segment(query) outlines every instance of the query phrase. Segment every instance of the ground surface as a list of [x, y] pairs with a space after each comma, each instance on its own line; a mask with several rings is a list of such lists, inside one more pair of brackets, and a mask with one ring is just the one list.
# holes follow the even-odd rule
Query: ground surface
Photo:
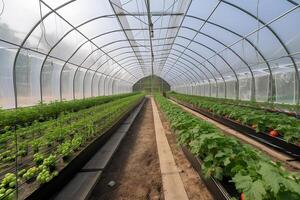
[[[162, 181], [161, 178], [155, 135], [151, 102], [148, 100], [134, 124], [117, 151], [111, 162], [105, 170], [99, 182], [96, 186], [91, 196], [92, 200], [100, 199], [103, 200], [142, 200], [150, 199], [156, 200], [163, 199]], [[117, 183], [114, 187], [110, 187], [106, 184], [113, 180]]]

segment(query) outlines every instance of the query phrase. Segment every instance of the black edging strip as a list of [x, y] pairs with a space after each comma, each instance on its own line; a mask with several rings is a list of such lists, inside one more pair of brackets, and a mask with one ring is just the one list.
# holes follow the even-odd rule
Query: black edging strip
[[101, 168], [93, 168], [91, 169], [82, 169], [78, 172], [93, 172], [102, 171], [105, 169]]
[[51, 198], [51, 195], [54, 194], [64, 187], [85, 164], [99, 149], [103, 145], [105, 144], [115, 131], [119, 128], [122, 123], [131, 113], [134, 109], [138, 107], [145, 97], [143, 97], [138, 103], [129, 110], [109, 129], [91, 143], [85, 148], [65, 167], [59, 172], [58, 176], [54, 177], [50, 182], [43, 184], [25, 199], [28, 200], [47, 199]]
[[203, 109], [196, 107], [191, 104], [183, 102], [171, 97], [168, 97], [172, 100], [178, 103], [179, 104], [184, 106], [205, 116], [224, 125], [244, 134], [245, 135], [252, 138], [261, 143], [273, 148], [289, 156], [295, 159], [293, 160], [287, 160], [289, 161], [293, 161], [300, 160], [300, 147], [297, 146], [291, 143], [289, 143], [282, 139], [277, 137], [272, 137], [268, 135], [269, 134], [262, 132], [258, 132], [258, 134], [255, 130], [248, 126], [240, 124], [230, 119], [225, 118], [214, 114], [210, 112]]
[[204, 176], [201, 169], [201, 161], [190, 152], [186, 146], [181, 146], [182, 150], [186, 157], [188, 159], [192, 166], [197, 172], [201, 178], [204, 182], [206, 186], [209, 190], [215, 199], [220, 200], [230, 200], [234, 194], [229, 194], [219, 181], [212, 177], [206, 178]]

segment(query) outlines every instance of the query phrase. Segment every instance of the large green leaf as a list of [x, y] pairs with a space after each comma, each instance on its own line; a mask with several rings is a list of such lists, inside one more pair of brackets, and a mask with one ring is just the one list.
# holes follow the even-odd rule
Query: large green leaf
[[256, 180], [258, 181], [253, 182], [249, 190], [246, 190], [245, 193], [246, 199], [260, 200], [265, 199], [267, 198], [264, 198], [267, 193], [264, 186], [263, 182], [260, 180]]

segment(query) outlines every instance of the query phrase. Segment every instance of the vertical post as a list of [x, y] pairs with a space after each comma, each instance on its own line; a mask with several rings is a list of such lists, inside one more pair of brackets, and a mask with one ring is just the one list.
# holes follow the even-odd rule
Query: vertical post
[[154, 37], [153, 25], [151, 17], [150, 6], [150, 0], [146, 0], [147, 11], [148, 19], [148, 25], [149, 37], [151, 53], [151, 94], [153, 94], [153, 68], [154, 56], [152, 42], [152, 37]]
[[236, 95], [236, 100], [239, 100], [239, 81], [236, 81], [235, 85]]

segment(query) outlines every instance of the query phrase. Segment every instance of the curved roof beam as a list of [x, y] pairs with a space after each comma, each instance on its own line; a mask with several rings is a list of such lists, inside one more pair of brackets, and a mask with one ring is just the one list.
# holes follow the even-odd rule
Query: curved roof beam
[[[197, 82], [197, 80], [200, 78], [201, 79], [200, 75], [195, 71], [187, 65], [185, 63], [180, 63], [183, 64], [184, 66], [181, 66], [182, 67], [186, 70], [186, 73], [190, 73], [192, 77], [194, 77], [192, 80], [195, 82]], [[135, 59], [130, 59], [130, 58], [134, 58], [132, 55], [131, 57], [127, 57], [127, 59], [129, 58], [130, 60], [128, 60], [124, 64], [127, 64], [123, 66], [127, 67], [133, 64], [132, 62], [136, 62], [136, 60]], [[208, 77], [206, 76], [207, 75], [202, 72], [204, 74], [205, 77]], [[150, 59], [148, 59], [150, 62], [151, 58]], [[194, 75], [197, 74], [197, 76]], [[186, 67], [188, 67], [186, 68]], [[187, 68], [189, 68], [187, 69]], [[194, 78], [196, 78], [194, 79]], [[173, 58], [174, 59], [174, 58]], [[180, 66], [180, 65], [179, 65]], [[190, 70], [191, 70], [191, 71]]]
[[[119, 32], [123, 32], [125, 30], [120, 29], [116, 29], [118, 30], [107, 31], [109, 32], [102, 33], [91, 38], [90, 39], [91, 41], [100, 37], [114, 33]], [[79, 51], [82, 46], [89, 42], [87, 39], [86, 41], [79, 45], [67, 60], [69, 60]], [[99, 16], [92, 19], [86, 21], [81, 24], [81, 26], [98, 19], [102, 16]], [[177, 27], [163, 27], [161, 28], [156, 28], [153, 30], [155, 30], [173, 29]], [[142, 29], [138, 28], [140, 29], [125, 29], [126, 32], [127, 31], [133, 31], [138, 30], [136, 31], [149, 30], [147, 29]], [[91, 53], [87, 55], [87, 57], [79, 64], [81, 65], [85, 62], [94, 51], [91, 52]], [[107, 52], [108, 54], [111, 52]], [[66, 37], [66, 36], [67, 35], [63, 36]], [[98, 50], [100, 49], [95, 49]], [[102, 46], [101, 48], [103, 48]]]
[[[112, 53], [119, 50], [123, 49], [127, 49], [130, 47], [128, 46], [123, 46], [119, 47], [108, 52], [108, 53]], [[92, 63], [93, 64], [89, 66], [91, 67], [99, 61], [102, 57], [103, 56], [99, 56], [95, 61], [96, 62]], [[145, 51], [139, 51], [142, 52], [147, 52]], [[133, 53], [132, 50], [131, 53]], [[164, 49], [163, 51], [165, 51]]]
[[[225, 60], [222, 56], [222, 60], [224, 60], [225, 62]], [[82, 63], [87, 59], [88, 58], [86, 58]], [[93, 53], [88, 54], [91, 55]], [[120, 30], [118, 31], [123, 31], [121, 30]], [[114, 31], [112, 32], [117, 32], [115, 31]], [[227, 62], [226, 62], [227, 64], [229, 63]], [[106, 32], [105, 34], [107, 34]], [[102, 33], [101, 35], [103, 35]], [[90, 21], [91, 21], [91, 20], [90, 19]], [[208, 21], [208, 23], [209, 23], [209, 22]], [[229, 30], [229, 29], [228, 28], [228, 30]], [[97, 36], [96, 35], [96, 37], [97, 37]], [[100, 37], [100, 36], [99, 35], [99, 37]], [[195, 40], [195, 42], [196, 42], [196, 41]], [[81, 44], [81, 46], [82, 46], [82, 45]], [[79, 46], [79, 48], [80, 48], [80, 47]], [[76, 51], [77, 53], [77, 50]], [[234, 70], [233, 69], [233, 71], [234, 71]], [[235, 76], [236, 76], [236, 75], [235, 74]]]
[[[66, 20], [61, 16], [54, 10], [52, 11], [54, 12], [67, 23], [80, 34], [84, 37], [91, 43], [98, 48], [99, 48], [96, 44], [92, 42], [92, 40], [88, 38], [83, 34], [75, 27]], [[52, 10], [52, 8], [50, 7], [45, 3], [41, 0], [41, 2], [43, 2], [48, 8]], [[100, 49], [105, 55], [106, 53], [108, 57], [110, 57], [106, 52], [101, 49]], [[170, 29], [175, 27], [167, 27], [167, 29]], [[89, 20], [90, 23], [92, 20]], [[112, 59], [114, 60], [113, 57]], [[133, 73], [132, 75], [134, 76]], [[42, 66], [43, 68], [43, 65]], [[126, 69], [125, 70], [126, 72]]]
[[[256, 45], [247, 38], [245, 38], [240, 34], [228, 28], [208, 20], [205, 22], [207, 23], [227, 31], [228, 32], [237, 36], [240, 38], [244, 38], [246, 42], [248, 42], [255, 50], [260, 56], [266, 64], [269, 71], [270, 76], [269, 77], [269, 94], [268, 96], [269, 100], [272, 100], [273, 92], [273, 74], [269, 63], [263, 54], [257, 47]], [[187, 15], [186, 17], [191, 18], [202, 21], [205, 21], [205, 19], [191, 15]], [[238, 82], [238, 78], [235, 72], [231, 66], [229, 64], [229, 66], [234, 72], [235, 76]], [[219, 56], [221, 55], [219, 53], [215, 51], [215, 54]], [[227, 61], [224, 60], [222, 56], [222, 61], [223, 59], [226, 63], [227, 65]], [[193, 42], [198, 42], [194, 40]], [[186, 39], [188, 38], [182, 37]]]
[[[173, 81], [170, 83], [166, 80], [169, 84], [170, 85], [176, 85], [176, 83], [177, 82]], [[183, 81], [184, 84], [188, 84], [188, 82], [187, 83], [185, 79], [180, 79], [182, 83]], [[133, 68], [131, 69], [137, 68], [137, 63], [138, 62], [135, 63], [136, 65], [131, 67]], [[169, 77], [171, 77], [175, 76], [176, 75], [173, 71], [171, 74], [172, 75], [174, 75]], [[185, 75], [188, 81], [190, 79], [190, 77], [186, 75]], [[168, 67], [170, 67], [169, 65]], [[181, 73], [180, 71], [179, 73]]]
[[[220, 56], [223, 61], [224, 61], [234, 74], [237, 80], [238, 82], [238, 80], [237, 76], [235, 72], [231, 66], [222, 56], [218, 54], [219, 58]], [[216, 70], [217, 71], [219, 70], [215, 68], [217, 67], [213, 65], [209, 60], [205, 58], [201, 55], [198, 53], [197, 53], [189, 48], [187, 49], [195, 53], [199, 56], [208, 61]], [[122, 49], [129, 48], [128, 46], [123, 46], [112, 50], [107, 53], [109, 53]], [[217, 53], [216, 51], [205, 45], [203, 45], [203, 44], [196, 41], [192, 41], [203, 46], [209, 49], [215, 53]], [[123, 41], [125, 40], [118, 40], [120, 41], [109, 42], [111, 43], [104, 45], [107, 46], [114, 43]], [[191, 39], [182, 36], [178, 36], [178, 37], [183, 38], [189, 40]], [[158, 50], [160, 51], [164, 51], [169, 50], [171, 49], [164, 49], [162, 50]], [[100, 55], [100, 57], [96, 59], [97, 60], [93, 63], [96, 63], [101, 57]], [[175, 43], [173, 44], [179, 45], [181, 44]], [[182, 44], [181, 46], [183, 47]], [[144, 51], [139, 51], [142, 52]], [[219, 73], [220, 75], [220, 72]]]
[[[92, 40], [98, 37], [108, 34], [115, 32], [119, 32], [124, 30], [114, 30], [109, 32], [108, 32], [100, 34], [101, 35], [95, 36], [95, 37], [90, 40]], [[80, 47], [84, 45], [86, 43], [90, 41], [87, 41], [85, 42], [78, 47], [74, 52], [71, 57], [78, 51]], [[170, 29], [175, 28], [177, 27], [168, 27], [166, 28], [158, 28], [161, 29], [167, 29], [172, 28]], [[94, 20], [100, 18], [98, 17], [88, 20], [90, 22]], [[85, 63], [84, 62], [92, 53], [91, 52], [81, 64]], [[132, 29], [130, 30], [134, 30], [136, 29]], [[138, 29], [136, 30], [140, 30], [142, 29]], [[69, 59], [71, 59], [70, 57]]]
[[[109, 59], [105, 61], [104, 63], [101, 64], [96, 71], [100, 69], [102, 65], [106, 64]], [[132, 58], [132, 56], [130, 57], [125, 58], [128, 59], [128, 58]], [[119, 56], [122, 55], [122, 54], [116, 55]], [[128, 52], [125, 52], [125, 53], [128, 53]], [[133, 60], [136, 60], [136, 59], [133, 59]], [[126, 67], [125, 65], [124, 67]], [[123, 54], [124, 54], [124, 53]]]
[[[69, 25], [73, 28], [72, 29], [76, 31], [92, 44], [102, 52], [108, 56], [109, 57], [111, 56], [109, 55], [96, 44], [89, 38], [80, 31], [77, 29], [79, 28], [74, 26], [70, 23], [63, 17], [49, 6], [41, 0], [40, 1], [44, 3], [44, 5], [54, 12], [57, 15], [64, 21]], [[49, 54], [51, 53], [53, 49], [57, 46], [62, 39], [61, 37], [60, 40], [52, 47], [51, 48], [48, 53]], [[48, 55], [47, 55], [44, 60], [42, 64], [41, 71], [40, 73], [42, 73], [44, 65], [48, 57]], [[43, 101], [42, 88], [41, 86], [40, 88], [41, 98], [41, 102]], [[124, 68], [125, 72], [126, 71], [134, 77], [135, 77], [135, 75], [129, 72]], [[42, 77], [40, 74], [40, 85], [42, 85]], [[60, 98], [62, 98], [61, 89], [61, 82], [60, 85]], [[114, 61], [121, 67], [123, 67], [114, 60], [114, 58], [110, 58]]]
[[[270, 72], [271, 73], [272, 73], [270, 68], [270, 64], [269, 63], [263, 54], [256, 46], [256, 45], [247, 38], [245, 38], [245, 41], [251, 45], [264, 61], [268, 67], [268, 68]], [[228, 29], [228, 28], [213, 22], [209, 21], [206, 22], [206, 23], [217, 27], [227, 31], [228, 32], [234, 35], [240, 37], [238, 38], [242, 38], [244, 37], [240, 34], [230, 29]], [[187, 15], [187, 17], [195, 19], [201, 21], [206, 21], [202, 18], [190, 15]], [[192, 42], [196, 42], [198, 41], [194, 41]]]
[[[239, 37], [243, 37], [241, 35], [227, 28], [212, 22], [208, 21], [206, 22], [208, 23], [218, 27], [230, 32], [231, 33]], [[269, 63], [268, 63], [263, 55], [251, 41], [246, 38], [245, 40], [254, 48], [255, 48], [255, 49], [263, 59], [265, 63], [269, 66]], [[197, 19], [203, 21], [203, 19], [193, 16], [189, 15], [186, 16], [189, 17]], [[191, 39], [180, 36], [177, 37], [180, 37], [191, 40]], [[222, 60], [226, 60], [223, 58], [222, 56]], [[110, 44], [105, 44], [107, 45], [103, 45], [106, 46]], [[197, 43], [197, 41], [192, 41], [195, 42]], [[93, 52], [96, 51], [95, 49]], [[229, 63], [227, 62], [226, 62], [227, 64]], [[233, 68], [232, 71], [234, 71]], [[160, 38], [163, 39], [165, 38]], [[141, 41], [144, 39], [140, 40]], [[220, 56], [219, 53], [218, 55]], [[165, 39], [167, 39], [166, 37]]]
[[[62, 85], [62, 73], [66, 65], [70, 60], [79, 50], [83, 45], [93, 40], [102, 36], [117, 32], [121, 32], [125, 30], [119, 29], [121, 30], [114, 30], [100, 34], [96, 36], [95, 36], [89, 40], [87, 40], [78, 46], [78, 47], [71, 55], [64, 64], [60, 72], [60, 86]], [[88, 23], [98, 19], [102, 17], [100, 16], [99, 16], [92, 19], [86, 21], [79, 25], [78, 27], [82, 26]], [[81, 67], [84, 63], [92, 53], [91, 53], [86, 56], [86, 57], [80, 64]], [[154, 30], [172, 29], [175, 27], [165, 27], [167, 28], [161, 27], [163, 28], [157, 28]], [[98, 61], [102, 56], [111, 53], [109, 52], [105, 52], [107, 53], [102, 55], [96, 60]], [[75, 76], [78, 70], [78, 67], [77, 70], [75, 72], [73, 79], [73, 85], [74, 83]], [[130, 30], [149, 30], [147, 29], [127, 29]], [[61, 86], [60, 88], [60, 95], [62, 99], [62, 91]], [[98, 48], [95, 50], [100, 50], [101, 46], [100, 48]], [[67, 35], [67, 34], [63, 36], [64, 37], [68, 36]], [[90, 68], [93, 66], [91, 65], [89, 68]], [[125, 31], [127, 30], [126, 28]]]
[[[295, 86], [297, 91], [295, 97], [296, 95], [297, 105], [299, 102], [299, 92], [300, 86], [299, 71], [297, 67], [297, 65], [293, 57], [292, 55], [291, 57], [291, 53], [283, 41], [275, 31], [266, 23], [261, 19], [254, 15], [248, 11], [236, 5], [225, 0], [218, 0], [224, 3], [237, 9], [246, 14], [252, 18], [256, 20], [269, 30], [275, 37], [277, 39], [284, 49], [287, 55], [291, 60], [293, 64], [295, 71], [297, 81], [296, 82]], [[290, 3], [294, 5], [299, 7], [299, 4], [294, 1], [290, 0], [286, 0]]]
[[[184, 60], [187, 62], [188, 62], [198, 69], [208, 80], [208, 77], [206, 73], [204, 72], [193, 63], [186, 59], [181, 59]], [[190, 70], [198, 75], [198, 78], [202, 79], [201, 78], [197, 72], [192, 68], [188, 65], [187, 64], [180, 61], [180, 63], [186, 66]], [[129, 59], [134, 57], [133, 56], [129, 56], [124, 59], [123, 60]], [[175, 54], [171, 54], [174, 55], [176, 57], [178, 56]], [[123, 64], [127, 63], [127, 61], [124, 63]], [[197, 80], [197, 79], [195, 76], [196, 80]], [[119, 55], [121, 55], [120, 53]], [[165, 58], [164, 56], [163, 58]], [[172, 59], [174, 59], [173, 57]]]
[[[14, 59], [13, 68], [13, 82], [14, 88], [15, 104], [15, 108], [19, 107], [18, 106], [17, 90], [16, 79], [16, 69], [17, 59], [19, 56], [21, 50], [25, 44], [27, 40], [33, 32], [35, 29], [35, 28], [39, 26], [42, 21], [55, 11], [56, 11], [62, 8], [75, 1], [77, 0], [73, 0], [66, 2], [59, 6], [54, 9], [51, 10], [43, 16], [42, 17], [33, 27], [26, 35], [22, 42], [21, 41], [21, 45], [19, 46]], [[42, 97], [42, 94], [41, 95]]]
[[[202, 46], [207, 49], [211, 51], [212, 52], [216, 53], [217, 56], [221, 58], [222, 62], [223, 60], [224, 62], [230, 69], [233, 73], [236, 79], [236, 81], [238, 81], [238, 77], [235, 71], [231, 65], [230, 65], [226, 59], [215, 50], [208, 46], [204, 44], [194, 40], [195, 41], [191, 41], [194, 43], [198, 45]], [[182, 38], [187, 40], [191, 40], [189, 38], [182, 36], [178, 36], [178, 38]], [[208, 59], [206, 58], [204, 59], [208, 61]], [[198, 52], [199, 56], [201, 55]]]
[[[207, 34], [200, 32], [199, 32], [195, 29], [189, 27], [183, 26], [181, 27], [192, 31], [197, 32], [200, 34], [205, 36], [215, 41], [223, 46], [227, 48], [227, 45], [219, 40]], [[249, 64], [235, 51], [231, 48], [229, 47], [228, 49], [240, 59], [245, 65], [249, 70], [249, 72], [250, 72], [253, 79], [254, 79], [253, 71], [252, 70]]]
[[[216, 80], [215, 76], [213, 74], [207, 67], [202, 64], [201, 64], [212, 76], [215, 80]], [[122, 55], [126, 53], [131, 53], [131, 51], [129, 52], [124, 52], [115, 56], [116, 57]], [[191, 58], [197, 62], [199, 62], [188, 55], [186, 53], [187, 56]], [[193, 64], [196, 68], [200, 70], [197, 66]], [[127, 58], [131, 58], [133, 56], [129, 57], [128, 57], [124, 59], [123, 60], [127, 59]], [[178, 55], [174, 54], [172, 55], [176, 56]], [[222, 78], [221, 72], [220, 75]], [[224, 78], [223, 80], [225, 81]]]
[[[91, 51], [82, 62], [82, 64], [95, 52], [98, 50], [96, 49], [92, 51]], [[168, 37], [164, 38], [160, 38], [152, 39], [153, 41], [158, 40], [162, 40], [174, 38], [175, 37]], [[135, 41], [147, 41], [144, 39], [135, 39]], [[127, 46], [125, 47], [120, 47], [114, 50], [118, 50], [124, 48], [128, 48]], [[106, 53], [110, 53], [114, 51], [109, 51]], [[100, 59], [101, 55], [100, 57], [96, 59], [96, 61]], [[138, 46], [132, 46], [135, 47], [140, 47]], [[102, 47], [106, 46], [108, 45], [104, 45]]]
[[[221, 58], [229, 67], [234, 74], [237, 81], [238, 83], [238, 78], [235, 72], [228, 62], [220, 55], [218, 53], [219, 58], [220, 56]], [[207, 46], [200, 43], [196, 41], [192, 41], [198, 44], [200, 44], [205, 47], [209, 49], [215, 53], [217, 53], [216, 51]], [[107, 53], [115, 52], [114, 51], [126, 48], [130, 48], [126, 46], [122, 46], [124, 47], [120, 47], [112, 50]], [[177, 36], [188, 40], [189, 40], [191, 39], [181, 36]], [[117, 42], [119, 41], [117, 41], [104, 45], [107, 46], [113, 43]], [[101, 56], [97, 59], [96, 58], [95, 64], [101, 57]], [[205, 60], [206, 60], [212, 65], [209, 60], [205, 58]], [[163, 49], [163, 51], [168, 50], [170, 49]], [[202, 56], [198, 53], [196, 53], [200, 56]], [[214, 65], [213, 67], [216, 69], [216, 68]], [[204, 58], [203, 55], [202, 58]], [[188, 49], [190, 50], [189, 47]], [[177, 44], [176, 42], [175, 44]]]
[[[221, 1], [217, 2], [217, 3], [209, 14], [207, 18], [196, 33], [192, 38], [193, 41], [195, 39], [197, 35], [201, 30], [204, 26], [207, 20], [209, 20], [209, 19], [213, 14], [219, 6], [221, 3]], [[179, 59], [179, 57], [180, 59], [188, 46], [189, 48], [190, 43], [191, 45], [191, 40], [187, 45], [182, 51], [182, 54], [181, 52], [178, 58], [177, 58], [174, 64], [175, 65]], [[168, 71], [164, 73], [163, 77], [165, 77], [168, 73], [171, 70], [168, 70]], [[166, 63], [168, 59], [168, 56], [165, 62], [164, 60], [164, 64], [162, 65], [163, 67], [165, 63]], [[178, 31], [176, 36], [178, 35], [179, 29]], [[182, 25], [181, 26], [182, 28]]]
[[[64, 18], [59, 15], [62, 19], [68, 23], [72, 28], [78, 32], [84, 37], [92, 44], [100, 50], [106, 55], [112, 59], [110, 60], [112, 60], [116, 63], [127, 72], [132, 75], [133, 77], [137, 78], [137, 77], [128, 71], [125, 69], [127, 68], [124, 68], [108, 54], [104, 51], [96, 44], [90, 39], [88, 38], [83, 34], [79, 31], [77, 27], [71, 26], [73, 25], [67, 22], [69, 21], [64, 20]], [[43, 69], [44, 64], [43, 62], [42, 67]], [[74, 75], [74, 77], [75, 77], [77, 70]], [[83, 83], [85, 80], [85, 75], [84, 78]], [[51, 50], [50, 51], [53, 49], [51, 47]], [[61, 88], [61, 83], [60, 86]], [[50, 54], [50, 52], [48, 53]], [[45, 59], [46, 61], [46, 58]], [[42, 72], [42, 69], [41, 70]]]
[[[184, 71], [180, 68], [174, 68], [174, 69], [173, 75], [178, 75], [174, 73], [175, 72], [179, 73], [180, 74], [184, 74], [185, 78], [187, 78], [187, 80], [192, 80], [190, 79], [194, 80], [193, 79], [189, 74], [185, 73], [187, 71]], [[134, 69], [136, 67], [137, 63], [138, 62], [134, 62], [129, 65], [127, 65], [128, 67], [128, 69]], [[185, 84], [187, 83], [191, 83], [189, 82], [184, 82]], [[170, 67], [170, 65], [166, 66], [169, 67]], [[183, 78], [182, 80], [184, 80]]]
[[[80, 45], [80, 47], [72, 54], [72, 57], [77, 51], [84, 44]], [[89, 22], [94, 21], [92, 19], [91, 20], [89, 20]], [[174, 28], [174, 27], [170, 27], [170, 28]], [[90, 56], [92, 53], [89, 54]], [[99, 17], [97, 17], [97, 20]], [[87, 58], [82, 63], [84, 62]], [[88, 41], [86, 41], [87, 43]], [[168, 27], [169, 28], [169, 27]], [[97, 49], [98, 50], [98, 49]]]
[[[226, 44], [215, 38], [207, 34], [200, 32], [199, 32], [195, 29], [188, 27], [185, 26], [181, 27], [192, 31], [198, 32], [197, 33], [205, 36], [215, 41], [231, 51], [238, 59], [242, 61], [242, 62], [249, 70], [251, 77], [251, 86], [252, 84], [251, 90], [252, 88], [251, 95], [252, 100], [255, 96], [255, 80], [253, 72], [249, 64], [235, 51], [231, 48], [226, 45]], [[239, 79], [236, 76], [237, 80]], [[196, 42], [197, 44], [197, 41], [193, 41]], [[206, 59], [208, 60], [211, 58]], [[239, 96], [239, 94], [236, 95]], [[216, 53], [215, 55], [217, 55]], [[206, 62], [205, 60], [204, 62]]]
[[[201, 65], [214, 77], [214, 76], [210, 70], [204, 65], [190, 56], [184, 52], [183, 53], [183, 54], [191, 58], [197, 62]], [[208, 62], [217, 72], [224, 81], [225, 83], [225, 80], [220, 72], [216, 66], [214, 65], [208, 60]], [[117, 40], [112, 42], [111, 42], [104, 45], [102, 46], [107, 46], [120, 42], [128, 41], [126, 40]], [[189, 48], [186, 48], [189, 50], [199, 56], [205, 60], [207, 59], [198, 53]], [[174, 44], [179, 46], [184, 47], [183, 45], [177, 43], [173, 43], [174, 46]], [[166, 46], [164, 45], [152, 45], [153, 47], [158, 46]], [[125, 46], [126, 48], [130, 48], [131, 47], [132, 49], [132, 46], [128, 47], [130, 46]], [[129, 51], [125, 53], [132, 53], [131, 51], [129, 52]], [[179, 52], [178, 50], [172, 49], [176, 51]], [[143, 41], [147, 41], [145, 38]], [[123, 47], [119, 47], [118, 49], [122, 48]], [[165, 50], [169, 50], [169, 49], [162, 49]], [[151, 52], [149, 51], [145, 51], [146, 52]], [[143, 52], [143, 51], [139, 51], [139, 52]], [[170, 51], [171, 50], [172, 50], [171, 48]], [[114, 51], [113, 49], [112, 51]], [[155, 52], [157, 52], [156, 50]], [[117, 54], [116, 56], [118, 56]]]
[[[218, 5], [222, 2], [229, 5], [234, 7], [245, 13], [253, 18], [257, 20], [270, 30], [282, 45], [285, 50], [286, 50], [287, 54], [291, 59], [294, 65], [296, 72], [296, 76], [298, 81], [297, 82], [296, 87], [298, 92], [296, 93], [299, 93], [299, 81], [300, 81], [297, 67], [294, 60], [292, 56], [290, 56], [290, 53], [287, 48], [282, 41], [278, 36], [275, 31], [268, 26], [269, 25], [265, 23], [260, 19], [255, 16], [251, 13], [244, 9], [236, 5], [229, 2], [223, 0], [219, 0], [219, 4]], [[252, 89], [254, 90], [250, 93], [254, 93], [254, 97], [255, 95], [255, 87], [254, 88], [253, 86], [255, 86], [255, 82], [254, 76], [250, 67], [249, 65], [250, 72], [252, 77]], [[291, 3], [297, 6], [299, 6], [300, 5], [293, 1], [288, 1]], [[299, 94], [297, 94], [298, 100], [297, 102], [299, 102]], [[226, 47], [226, 49], [229, 49], [229, 47]], [[208, 20], [205, 20], [205, 24], [206, 22]], [[252, 98], [254, 98], [253, 96]]]
[[[183, 54], [192, 59], [204, 67], [212, 76], [213, 77], [214, 77], [213, 73], [204, 65], [199, 63], [200, 62], [196, 60], [187, 54]], [[132, 53], [131, 51], [126, 51], [128, 52], [122, 52], [122, 53], [115, 56], [116, 57], [127, 54]], [[213, 66], [219, 74], [221, 78], [225, 81], [222, 75], [215, 66]], [[179, 52], [178, 50], [174, 49], [172, 50], [174, 50], [178, 52]], [[144, 55], [145, 58], [145, 56], [147, 57], [150, 55]], [[175, 45], [179, 45], [181, 46], [183, 45], [177, 44]], [[163, 55], [165, 54], [160, 54], [160, 56]], [[128, 57], [126, 58], [130, 58], [132, 57]], [[197, 65], [196, 68], [198, 68]], [[177, 54], [172, 54], [175, 55]], [[123, 58], [122, 60], [124, 60]]]
[[[199, 79], [200, 78], [201, 78], [200, 80], [202, 80], [202, 79], [196, 72], [192, 71], [194, 70], [190, 71], [186, 68], [186, 65], [178, 65], [180, 68], [177, 69], [182, 69], [182, 68], [186, 70], [187, 71], [182, 71], [191, 75], [190, 80], [194, 81], [195, 82], [199, 81]], [[133, 59], [129, 60], [125, 63], [129, 63], [125, 65], [127, 66], [125, 67], [130, 67], [134, 64], [135, 64], [136, 61]], [[150, 64], [151, 59], [149, 59], [145, 62], [148, 62]], [[198, 76], [197, 78], [195, 75], [196, 73]]]
[[[24, 45], [27, 39], [31, 34], [33, 32], [34, 28], [27, 34], [27, 35], [23, 41], [20, 47], [19, 47], [15, 57], [13, 69], [13, 79], [15, 95], [16, 100], [15, 101], [15, 107], [17, 107], [17, 97], [16, 82], [15, 78], [16, 78], [15, 72], [16, 60], [20, 52], [20, 49], [23, 48]], [[35, 25], [35, 27], [39, 25], [41, 21], [56, 10], [57, 10], [77, 0], [73, 0], [68, 2], [67, 2], [59, 6], [53, 10], [52, 10], [48, 13], [44, 15], [40, 21]], [[223, 1], [223, 2], [233, 6], [241, 10], [243, 10], [243, 9], [235, 5], [225, 1]], [[286, 0], [289, 2], [294, 5], [299, 6], [299, 4], [291, 0]], [[293, 59], [288, 52], [288, 56], [293, 60]], [[255, 15], [254, 17], [256, 18]], [[298, 74], [297, 72], [296, 74]], [[295, 63], [294, 64], [295, 66]]]

